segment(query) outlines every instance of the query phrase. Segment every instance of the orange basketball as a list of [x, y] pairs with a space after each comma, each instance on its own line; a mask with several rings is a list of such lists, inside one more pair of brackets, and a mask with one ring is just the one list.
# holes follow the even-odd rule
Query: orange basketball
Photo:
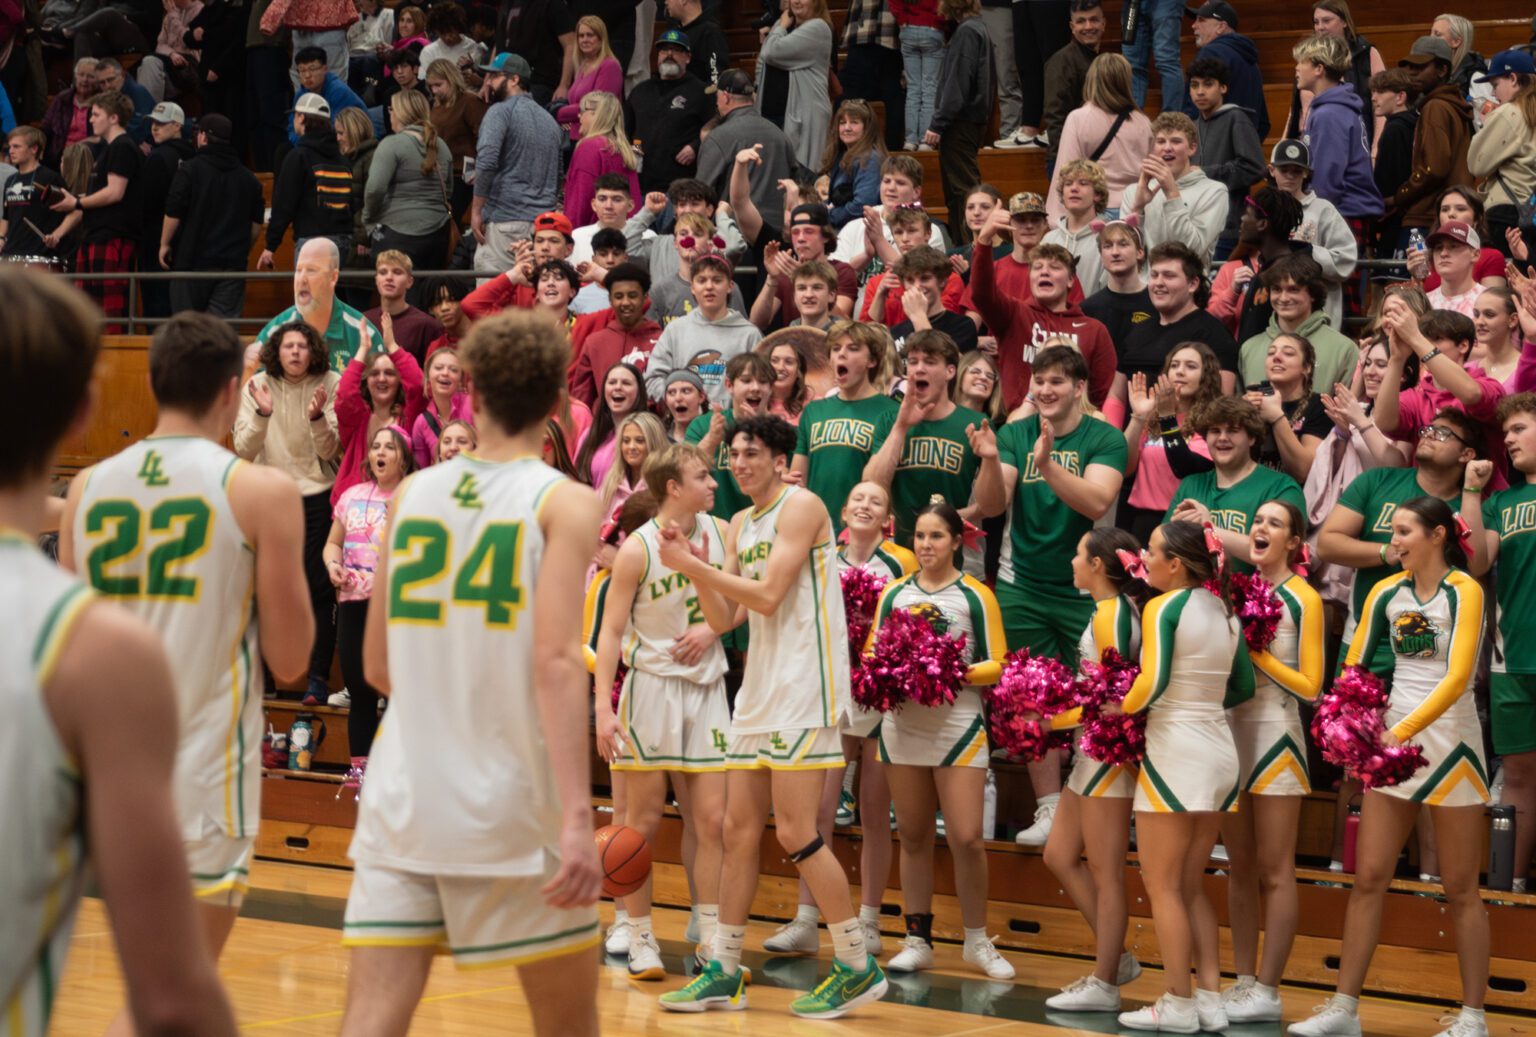
[[610, 897], [626, 896], [640, 888], [651, 872], [651, 856], [648, 844], [639, 832], [629, 827], [615, 824], [600, 828], [595, 833], [598, 856], [604, 874], [603, 893]]

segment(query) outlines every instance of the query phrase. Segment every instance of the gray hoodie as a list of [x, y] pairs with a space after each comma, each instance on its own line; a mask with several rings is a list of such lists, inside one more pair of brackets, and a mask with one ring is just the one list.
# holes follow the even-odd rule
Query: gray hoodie
[[1303, 209], [1303, 222], [1291, 235], [1291, 240], [1306, 242], [1312, 246], [1312, 255], [1322, 268], [1328, 288], [1324, 310], [1333, 328], [1343, 328], [1344, 312], [1342, 286], [1353, 274], [1358, 264], [1358, 245], [1348, 223], [1333, 204], [1309, 190], [1301, 198]]
[[1266, 171], [1263, 147], [1248, 110], [1228, 102], [1207, 117], [1197, 120], [1199, 139], [1198, 157], [1201, 169], [1208, 178], [1221, 182], [1226, 186], [1229, 197], [1227, 229], [1235, 228], [1242, 211], [1243, 201], [1254, 183], [1263, 179]]
[[1098, 235], [1093, 229], [1091, 224], [1074, 233], [1067, 229], [1067, 217], [1062, 217], [1059, 224], [1045, 235], [1043, 243], [1060, 245], [1072, 253], [1076, 260], [1075, 273], [1084, 297], [1090, 296], [1107, 285], [1108, 279], [1104, 271], [1098, 245]]
[[647, 394], [654, 401], [663, 397], [668, 376], [674, 369], [690, 368], [699, 374], [705, 385], [705, 392], [713, 407], [729, 407], [729, 397], [724, 385], [725, 366], [730, 359], [753, 348], [762, 338], [761, 331], [738, 312], [728, 309], [717, 321], [706, 320], [702, 311], [696, 309], [666, 326], [648, 359], [645, 373]]
[[1176, 181], [1181, 196], [1169, 202], [1158, 189], [1143, 211], [1143, 237], [1148, 251], [1165, 241], [1180, 241], [1193, 250], [1206, 264], [1210, 263], [1216, 241], [1225, 226], [1229, 205], [1228, 191], [1225, 185], [1209, 178], [1197, 167], [1192, 167]]

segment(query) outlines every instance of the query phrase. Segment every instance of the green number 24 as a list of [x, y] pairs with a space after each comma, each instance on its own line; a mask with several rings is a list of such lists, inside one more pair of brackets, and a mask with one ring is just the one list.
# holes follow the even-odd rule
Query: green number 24
[[[389, 620], [436, 626], [443, 622], [443, 603], [426, 593], [427, 588], [447, 577], [451, 552], [451, 535], [448, 529], [436, 520], [413, 518], [402, 521], [395, 527], [391, 549]], [[523, 527], [519, 522], [503, 522], [486, 525], [452, 580], [452, 604], [483, 608], [487, 625], [515, 630], [517, 614], [523, 604], [523, 591], [519, 581], [518, 565]]]
[[[198, 577], [180, 574], [176, 567], [202, 554], [208, 547], [212, 513], [206, 501], [193, 496], [163, 500], [149, 512], [147, 526], [140, 506], [130, 499], [105, 499], [93, 505], [85, 515], [86, 536], [98, 540], [86, 556], [86, 570], [90, 584], [103, 595], [122, 598], [197, 599], [200, 585]], [[135, 559], [145, 542], [159, 534], [168, 534], [150, 549], [146, 577], [115, 571]]]

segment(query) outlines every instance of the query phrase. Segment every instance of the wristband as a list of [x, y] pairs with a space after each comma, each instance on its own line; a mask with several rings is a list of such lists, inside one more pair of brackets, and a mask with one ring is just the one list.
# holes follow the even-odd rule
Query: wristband
[[1381, 564], [1385, 565], [1388, 564], [1387, 556], [1388, 544], [1381, 544], [1379, 550], [1379, 556]]
[[1427, 364], [1428, 362], [1436, 357], [1441, 355], [1441, 350], [1437, 347], [1433, 347], [1421, 357], [1421, 364]]

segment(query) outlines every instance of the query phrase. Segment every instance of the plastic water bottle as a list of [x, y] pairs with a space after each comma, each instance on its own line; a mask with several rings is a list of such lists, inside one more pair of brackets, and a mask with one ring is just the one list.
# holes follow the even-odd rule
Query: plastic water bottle
[[1491, 808], [1491, 823], [1487, 885], [1490, 889], [1507, 891], [1513, 889], [1516, 812], [1514, 806], [1500, 805]]
[[1427, 248], [1425, 236], [1422, 229], [1416, 227], [1410, 229], [1408, 247], [1410, 252], [1422, 252]]
[[983, 812], [983, 835], [985, 839], [996, 839], [996, 822], [997, 794], [996, 772], [989, 768], [987, 773], [984, 791]]

